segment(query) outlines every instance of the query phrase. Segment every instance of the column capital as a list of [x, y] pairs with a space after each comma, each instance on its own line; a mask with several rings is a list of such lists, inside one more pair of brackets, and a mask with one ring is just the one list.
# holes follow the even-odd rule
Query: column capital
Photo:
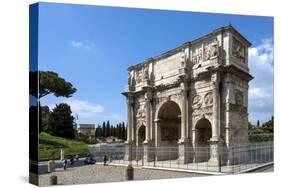
[[132, 105], [134, 103], [134, 99], [133, 95], [127, 95], [126, 98], [128, 104]]

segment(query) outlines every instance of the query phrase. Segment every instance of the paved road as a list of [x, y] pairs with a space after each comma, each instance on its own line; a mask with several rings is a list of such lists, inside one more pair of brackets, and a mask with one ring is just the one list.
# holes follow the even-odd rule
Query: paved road
[[250, 171], [255, 173], [258, 172], [274, 172], [274, 165], [271, 165], [257, 169], [253, 171]]

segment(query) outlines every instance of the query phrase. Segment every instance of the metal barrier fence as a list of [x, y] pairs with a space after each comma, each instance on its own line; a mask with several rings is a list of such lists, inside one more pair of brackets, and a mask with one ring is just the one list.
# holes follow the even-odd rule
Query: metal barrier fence
[[134, 166], [156, 167], [161, 168], [167, 168], [191, 170], [197, 171], [210, 172], [233, 173], [239, 173], [265, 164], [273, 161], [273, 153], [274, 151], [273, 142], [260, 142], [258, 143], [241, 144], [228, 147], [222, 146], [218, 152], [218, 156], [214, 158], [209, 146], [195, 147], [186, 147], [185, 149], [187, 158], [185, 160], [180, 156], [178, 147], [151, 147], [146, 150], [142, 147], [131, 147], [130, 150], [131, 160], [125, 160], [127, 154], [125, 147], [119, 147], [89, 148], [89, 151], [94, 158], [99, 162], [103, 161], [104, 156], [106, 156], [111, 164], [131, 164]]

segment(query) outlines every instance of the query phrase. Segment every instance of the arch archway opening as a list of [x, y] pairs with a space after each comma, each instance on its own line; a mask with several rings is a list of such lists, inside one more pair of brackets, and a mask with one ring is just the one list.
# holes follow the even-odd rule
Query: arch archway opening
[[145, 126], [143, 125], [139, 127], [141, 128], [138, 129], [138, 142], [137, 140], [138, 144], [137, 142], [138, 146], [141, 146], [143, 143], [145, 139]]
[[146, 130], [144, 125], [141, 125], [138, 129], [137, 139], [136, 146], [137, 146], [136, 149], [136, 160], [141, 160], [143, 156], [143, 143], [145, 140], [145, 133], [146, 135], [145, 130]]
[[209, 141], [212, 136], [212, 132], [210, 120], [204, 118], [200, 120], [199, 120], [196, 125], [195, 127], [196, 131], [196, 143], [195, 154], [195, 158], [196, 162], [207, 162], [210, 158], [210, 146]]
[[159, 121], [158, 125], [160, 129], [160, 139], [160, 143], [158, 143], [158, 151], [161, 150], [159, 153], [161, 153], [159, 157], [158, 155], [158, 160], [160, 159], [164, 160], [173, 159], [177, 159], [178, 157], [178, 140], [180, 139], [181, 116], [181, 111], [179, 106], [176, 102], [172, 101], [166, 101], [160, 108], [158, 113], [158, 117]]

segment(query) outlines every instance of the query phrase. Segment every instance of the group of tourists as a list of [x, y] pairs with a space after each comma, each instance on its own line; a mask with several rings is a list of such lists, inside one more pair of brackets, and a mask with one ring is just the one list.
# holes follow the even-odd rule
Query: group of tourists
[[[92, 155], [88, 154], [85, 160], [84, 161], [85, 164], [95, 164], [96, 162], [96, 161]], [[69, 160], [71, 166], [75, 165], [74, 164], [74, 161], [78, 162], [79, 161], [79, 157], [77, 153], [74, 157], [74, 155], [72, 155]], [[63, 169], [66, 170], [68, 162], [68, 161], [66, 158], [62, 160], [63, 162]], [[107, 164], [108, 159], [106, 155], [104, 155], [103, 158], [103, 163], [104, 161], [103, 165], [106, 166]]]
[[[71, 167], [73, 164], [74, 166], [74, 161], [78, 161], [77, 162], [79, 161], [79, 157], [77, 153], [74, 157], [74, 155], [71, 156], [69, 160], [70, 162]], [[68, 159], [63, 159], [63, 169], [66, 170], [68, 161], [66, 160]]]

